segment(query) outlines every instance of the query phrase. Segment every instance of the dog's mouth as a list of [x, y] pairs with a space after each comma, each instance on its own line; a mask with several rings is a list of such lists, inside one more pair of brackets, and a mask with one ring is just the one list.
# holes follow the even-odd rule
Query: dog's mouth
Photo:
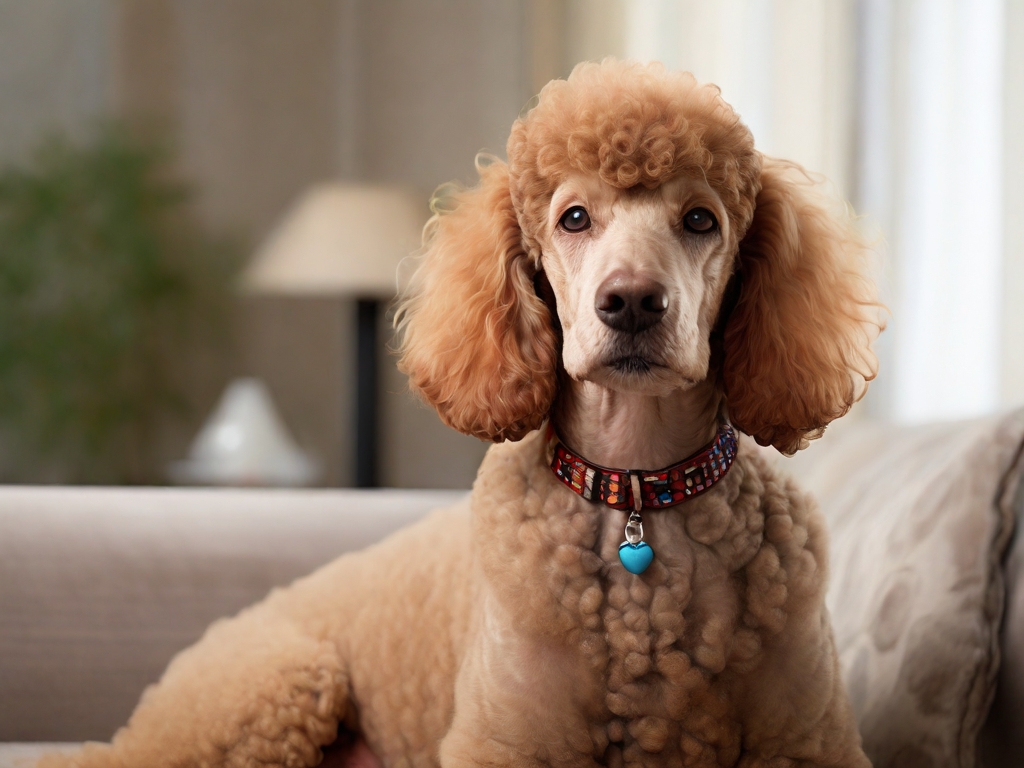
[[619, 391], [657, 395], [663, 395], [672, 390], [692, 386], [694, 380], [668, 364], [662, 356], [645, 349], [618, 349], [603, 357], [599, 368], [593, 370], [587, 379]]
[[643, 375], [650, 374], [655, 367], [664, 367], [659, 363], [647, 357], [635, 354], [622, 356], [609, 360], [606, 364], [611, 368], [619, 373], [629, 375]]
[[603, 365], [620, 375], [634, 377], [644, 377], [654, 375], [657, 369], [662, 369], [666, 367], [663, 359], [656, 349], [659, 345], [656, 340], [644, 338], [642, 339], [631, 339], [629, 343], [613, 343], [604, 356]]

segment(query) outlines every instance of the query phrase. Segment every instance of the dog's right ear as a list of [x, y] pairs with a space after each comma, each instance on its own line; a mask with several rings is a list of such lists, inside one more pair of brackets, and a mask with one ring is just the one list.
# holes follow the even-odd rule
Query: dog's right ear
[[460, 432], [491, 441], [517, 440], [540, 426], [549, 413], [555, 394], [557, 349], [551, 314], [534, 289], [535, 268], [524, 248], [510, 192], [507, 164], [492, 158], [477, 157], [480, 186], [455, 194], [453, 210], [435, 213], [425, 230], [425, 254], [408, 290], [399, 302], [395, 323], [400, 335], [400, 369], [409, 376], [410, 387], [436, 409], [444, 422]]

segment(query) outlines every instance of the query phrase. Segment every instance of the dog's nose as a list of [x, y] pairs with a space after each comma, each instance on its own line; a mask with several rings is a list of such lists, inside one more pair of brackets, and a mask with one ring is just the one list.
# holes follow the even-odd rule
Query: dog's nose
[[668, 306], [668, 296], [664, 286], [650, 278], [615, 273], [607, 278], [598, 289], [595, 304], [595, 310], [600, 320], [613, 329], [625, 332], [638, 333], [655, 325], [662, 319]]

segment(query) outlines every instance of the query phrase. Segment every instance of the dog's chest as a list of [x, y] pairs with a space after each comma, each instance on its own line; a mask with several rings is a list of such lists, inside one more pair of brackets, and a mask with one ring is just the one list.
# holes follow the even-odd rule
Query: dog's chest
[[761, 648], [758, 634], [744, 625], [745, 587], [742, 566], [756, 553], [760, 540], [760, 526], [749, 518], [760, 517], [756, 509], [734, 508], [723, 493], [722, 499], [706, 499], [703, 504], [644, 516], [649, 540], [657, 555], [649, 570], [637, 577], [617, 564], [617, 549], [623, 535], [616, 525], [606, 525], [599, 535], [596, 550], [606, 564], [601, 577], [603, 599], [598, 612], [607, 661], [601, 672], [606, 721], [602, 734], [596, 734], [595, 747], [607, 764], [648, 764], [731, 765], [740, 754], [740, 727], [730, 704], [735, 676], [751, 665]]

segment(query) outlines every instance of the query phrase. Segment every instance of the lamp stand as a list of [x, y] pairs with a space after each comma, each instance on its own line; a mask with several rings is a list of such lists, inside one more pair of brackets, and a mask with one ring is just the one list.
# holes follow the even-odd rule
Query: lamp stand
[[377, 469], [378, 405], [378, 335], [377, 330], [380, 300], [360, 297], [357, 301], [357, 341], [355, 435], [355, 486], [363, 488], [378, 487]]

